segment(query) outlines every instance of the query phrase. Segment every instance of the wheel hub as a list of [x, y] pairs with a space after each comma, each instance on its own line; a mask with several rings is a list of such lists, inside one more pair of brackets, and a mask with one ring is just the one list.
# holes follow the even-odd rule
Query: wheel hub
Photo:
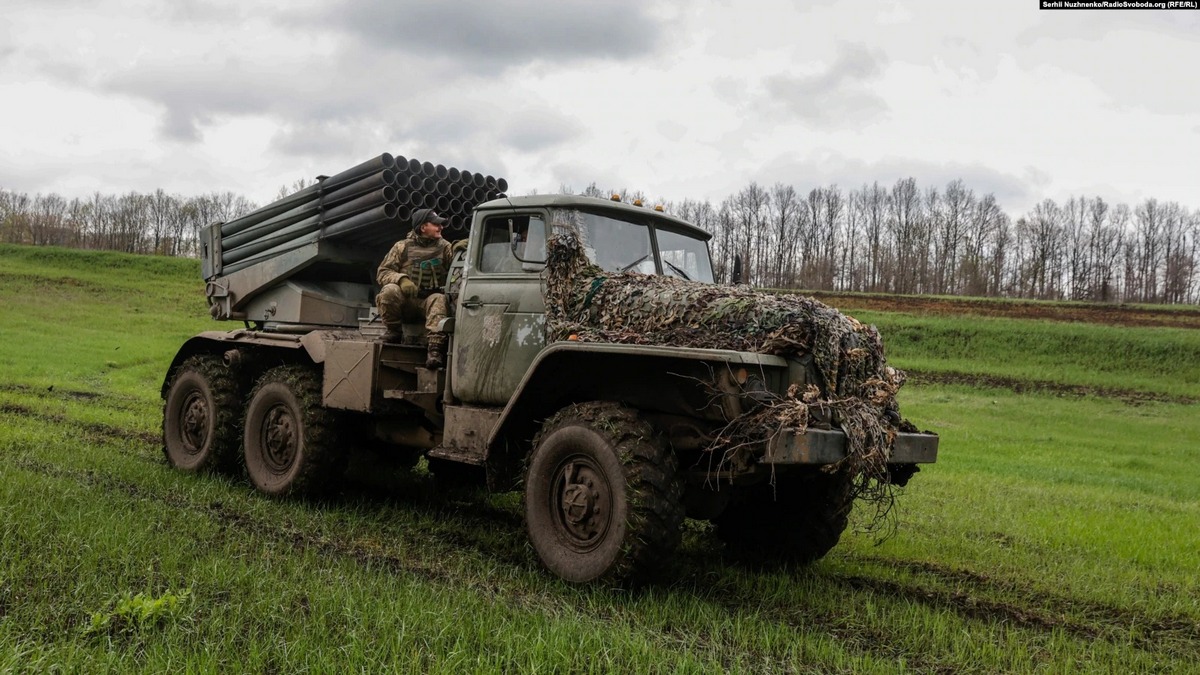
[[189, 454], [197, 454], [202, 450], [208, 438], [209, 412], [204, 396], [199, 392], [192, 392], [183, 404], [181, 431], [181, 438], [185, 451]]
[[556, 520], [559, 530], [567, 544], [577, 551], [585, 551], [597, 545], [602, 539], [610, 524], [610, 490], [602, 472], [590, 459], [577, 457], [561, 465], [554, 482], [555, 488], [551, 498], [555, 501]]
[[276, 406], [270, 410], [266, 416], [263, 427], [263, 442], [264, 456], [270, 468], [277, 473], [285, 471], [291, 466], [296, 454], [296, 427], [294, 419], [288, 410], [282, 406]]

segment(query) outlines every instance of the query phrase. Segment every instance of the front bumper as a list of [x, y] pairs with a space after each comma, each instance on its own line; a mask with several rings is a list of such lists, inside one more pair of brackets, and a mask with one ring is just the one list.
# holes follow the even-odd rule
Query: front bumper
[[[846, 436], [842, 431], [814, 429], [799, 430], [786, 428], [770, 440], [761, 463], [777, 465], [823, 465], [835, 463], [846, 457]], [[936, 463], [939, 438], [936, 434], [899, 432], [896, 436], [891, 455], [888, 460], [888, 464]]]

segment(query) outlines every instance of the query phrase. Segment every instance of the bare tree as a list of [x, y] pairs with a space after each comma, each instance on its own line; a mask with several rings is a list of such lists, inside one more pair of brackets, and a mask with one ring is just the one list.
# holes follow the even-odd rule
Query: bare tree
[[769, 237], [769, 229], [764, 227], [768, 214], [769, 194], [754, 181], [734, 197], [732, 213], [736, 224], [734, 245], [737, 256], [744, 262], [744, 282], [761, 285], [763, 281], [766, 255], [759, 244], [764, 238], [764, 230]]
[[1117, 294], [1116, 282], [1118, 274], [1117, 264], [1123, 242], [1124, 222], [1128, 221], [1128, 208], [1112, 210], [1105, 201], [1097, 197], [1088, 202], [1087, 210], [1088, 230], [1086, 247], [1087, 273], [1087, 299], [1107, 302], [1115, 298]]
[[888, 213], [890, 209], [888, 192], [876, 182], [869, 186], [864, 185], [857, 198], [862, 218], [862, 229], [867, 250], [866, 263], [865, 290], [875, 292], [883, 290], [888, 287], [886, 276], [888, 267], [889, 250], [885, 238]]
[[31, 211], [32, 200], [27, 194], [4, 191], [0, 193], [0, 234], [6, 243], [30, 243], [32, 238], [30, 223], [32, 216]]
[[1179, 303], [1184, 301], [1190, 284], [1188, 272], [1191, 247], [1189, 240], [1191, 225], [1189, 214], [1177, 203], [1171, 202], [1164, 207], [1162, 291], [1160, 297], [1164, 303]]
[[814, 215], [813, 231], [815, 246], [810, 278], [811, 287], [819, 289], [834, 289], [834, 279], [838, 257], [839, 233], [843, 226], [845, 200], [839, 188], [835, 184], [828, 187], [815, 189], [809, 193], [810, 210]]
[[146, 198], [147, 216], [149, 220], [149, 225], [148, 229], [150, 238], [149, 244], [151, 252], [158, 254], [167, 254], [169, 247], [168, 240], [170, 236], [174, 219], [172, 214], [177, 214], [179, 210], [179, 204], [176, 198], [167, 194], [160, 188]]
[[[290, 195], [300, 191], [314, 184], [314, 181], [303, 177], [292, 182], [291, 185], [281, 185], [277, 191], [275, 196], [275, 200], [282, 199]], [[562, 194], [571, 194], [570, 189]], [[564, 187], [561, 185], [560, 190]]]
[[797, 216], [800, 206], [797, 194], [793, 186], [776, 183], [771, 189], [769, 208], [774, 234], [772, 242], [773, 250], [768, 257], [771, 265], [769, 272], [771, 284], [778, 287], [792, 287], [795, 283], [796, 255], [798, 245]]
[[993, 276], [988, 272], [989, 261], [988, 248], [996, 244], [996, 237], [1001, 220], [1004, 216], [993, 195], [989, 194], [977, 199], [972, 199], [966, 221], [966, 227], [963, 237], [963, 257], [959, 267], [957, 286], [960, 292], [970, 295], [985, 295], [997, 291], [989, 287], [989, 279]]
[[1132, 297], [1138, 301], [1154, 302], [1157, 296], [1159, 273], [1163, 255], [1164, 230], [1169, 215], [1166, 208], [1155, 199], [1148, 199], [1134, 211], [1134, 268], [1135, 286], [1132, 290]]
[[935, 248], [937, 255], [935, 263], [935, 292], [955, 294], [961, 292], [960, 260], [974, 206], [975, 198], [974, 193], [965, 186], [962, 180], [955, 180], [948, 184], [940, 204], [939, 217], [934, 221], [937, 228]]
[[1063, 240], [1062, 211], [1053, 200], [1044, 200], [1034, 208], [1028, 219], [1019, 222], [1024, 224], [1024, 235], [1023, 240], [1027, 248], [1026, 266], [1023, 276], [1027, 285], [1026, 295], [1042, 299], [1052, 299], [1060, 296], [1062, 246]]
[[892, 189], [888, 224], [895, 251], [895, 266], [891, 291], [898, 293], [914, 293], [919, 291], [919, 267], [921, 263], [919, 259], [923, 257], [921, 250], [921, 236], [922, 218], [920, 194], [915, 179], [910, 177], [898, 181]]

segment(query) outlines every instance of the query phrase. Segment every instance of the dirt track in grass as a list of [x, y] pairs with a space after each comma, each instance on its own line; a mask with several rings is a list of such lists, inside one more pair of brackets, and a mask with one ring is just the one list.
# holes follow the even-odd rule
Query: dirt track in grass
[[1149, 326], [1200, 329], [1200, 308], [1174, 306], [1159, 308], [1099, 303], [1050, 303], [963, 298], [844, 294], [819, 292], [812, 294], [816, 299], [845, 311], [864, 310], [921, 314], [947, 314], [1048, 320], [1124, 326]]

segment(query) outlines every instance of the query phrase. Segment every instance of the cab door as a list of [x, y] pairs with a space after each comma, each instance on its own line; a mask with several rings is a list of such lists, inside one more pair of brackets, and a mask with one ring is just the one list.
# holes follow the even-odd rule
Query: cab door
[[453, 344], [452, 394], [463, 403], [483, 405], [504, 405], [545, 343], [545, 320], [540, 273], [544, 267], [546, 226], [544, 216], [539, 213], [516, 212], [485, 217], [469, 252], [468, 263], [458, 295]]

